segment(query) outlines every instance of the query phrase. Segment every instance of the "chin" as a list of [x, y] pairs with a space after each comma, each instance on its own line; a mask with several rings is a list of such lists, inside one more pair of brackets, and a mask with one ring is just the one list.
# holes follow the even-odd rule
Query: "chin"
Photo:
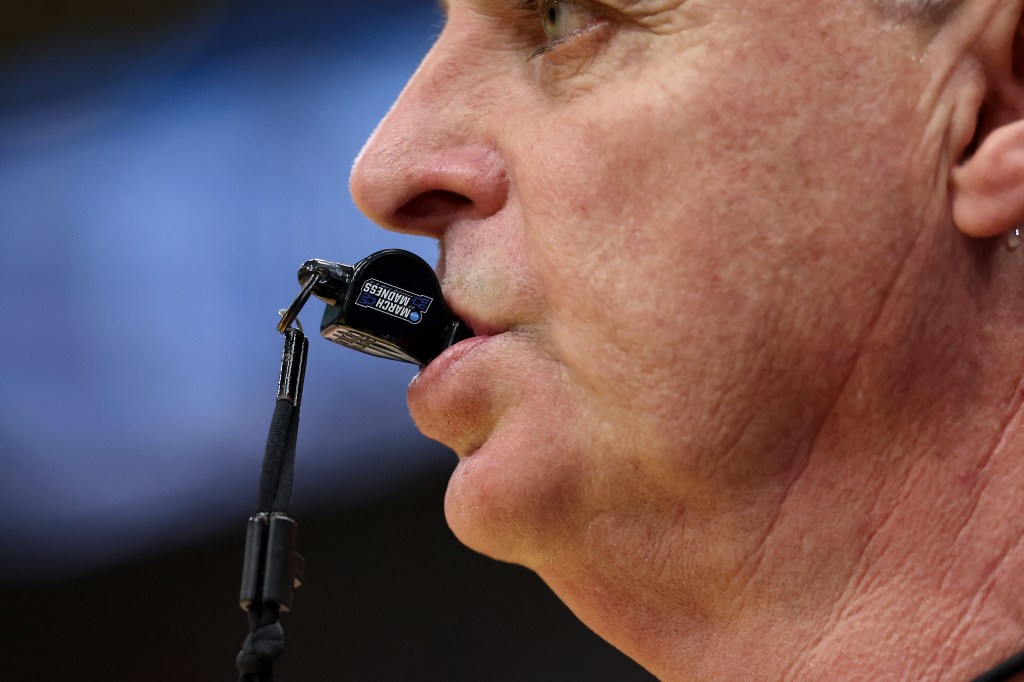
[[575, 457], [569, 456], [561, 440], [541, 431], [518, 435], [513, 427], [506, 433], [493, 436], [470, 455], [460, 460], [449, 481], [444, 503], [447, 522], [456, 537], [469, 548], [495, 559], [518, 564], [537, 570], [564, 549], [582, 510], [582, 491], [586, 489]]
[[409, 391], [410, 412], [423, 434], [450, 447], [461, 456], [450, 480], [445, 499], [446, 520], [458, 539], [472, 549], [496, 559], [535, 568], [550, 558], [579, 519], [591, 478], [600, 466], [593, 458], [595, 448], [581, 447], [594, 425], [581, 416], [582, 398], [560, 364], [535, 346], [534, 335], [506, 333], [468, 345], [424, 370]]

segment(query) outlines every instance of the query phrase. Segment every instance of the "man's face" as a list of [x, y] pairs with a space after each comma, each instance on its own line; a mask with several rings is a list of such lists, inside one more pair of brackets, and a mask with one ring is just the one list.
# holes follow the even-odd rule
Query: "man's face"
[[436, 44], [361, 156], [353, 175], [353, 193], [365, 212], [384, 225], [439, 237], [445, 296], [482, 337], [457, 347], [422, 372], [410, 389], [410, 411], [424, 433], [451, 446], [461, 456], [445, 501], [449, 523], [462, 541], [483, 552], [533, 567], [546, 576], [630, 553], [637, 533], [649, 534], [643, 551], [656, 553], [661, 534], [686, 535], [709, 558], [716, 550], [710, 531], [745, 501], [782, 490], [856, 364], [859, 350], [912, 245], [919, 217], [912, 188], [925, 183], [915, 164], [923, 117], [915, 108], [923, 81], [909, 29], [891, 26], [865, 3], [843, 1], [655, 0], [544, 2], [532, 12], [513, 0], [449, 0], [447, 23]]

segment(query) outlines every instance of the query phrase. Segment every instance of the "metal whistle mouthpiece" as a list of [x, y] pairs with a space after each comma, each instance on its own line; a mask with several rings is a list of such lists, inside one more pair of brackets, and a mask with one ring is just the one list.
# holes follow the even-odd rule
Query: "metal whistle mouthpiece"
[[308, 260], [298, 269], [298, 279], [302, 287], [299, 295], [283, 315], [278, 329], [282, 331], [291, 324], [311, 294], [327, 304], [321, 323], [321, 335], [330, 341], [376, 356], [425, 366], [451, 345], [473, 335], [471, 330], [449, 310], [442, 296], [440, 285], [431, 266], [415, 254], [403, 250], [389, 249], [374, 253], [352, 266], [316, 259]]

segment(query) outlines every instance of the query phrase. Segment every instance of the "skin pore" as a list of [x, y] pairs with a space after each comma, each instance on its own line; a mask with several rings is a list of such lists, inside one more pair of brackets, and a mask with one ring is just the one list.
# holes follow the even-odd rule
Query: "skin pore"
[[465, 544], [496, 558], [529, 566], [594, 630], [663, 679], [967, 679], [1024, 646], [1024, 547], [1024, 448], [1019, 429], [1024, 352], [1024, 254], [1004, 251], [992, 237], [1024, 221], [1024, 104], [1019, 83], [1021, 0], [966, 0], [936, 24], [892, 19], [870, 3], [815, 0], [609, 0], [605, 3], [448, 0], [446, 25], [424, 62], [362, 153], [351, 176], [353, 195], [363, 211], [382, 226], [436, 237], [446, 298], [478, 335], [471, 346], [450, 349], [410, 386], [410, 410], [423, 433], [451, 446], [460, 457], [444, 503], [450, 526]]

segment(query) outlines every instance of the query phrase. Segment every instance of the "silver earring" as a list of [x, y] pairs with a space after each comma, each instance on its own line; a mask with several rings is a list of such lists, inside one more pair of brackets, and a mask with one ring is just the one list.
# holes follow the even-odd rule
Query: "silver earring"
[[1005, 246], [1008, 251], [1015, 251], [1024, 241], [1024, 224], [1017, 226], [1006, 233]]

